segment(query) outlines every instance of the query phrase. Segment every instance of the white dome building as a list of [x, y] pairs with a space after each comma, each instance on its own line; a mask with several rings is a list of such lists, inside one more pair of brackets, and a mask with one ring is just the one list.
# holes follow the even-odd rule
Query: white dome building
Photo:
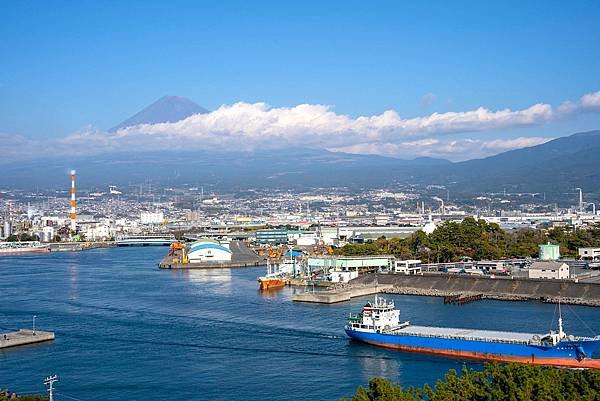
[[231, 261], [232, 253], [227, 242], [223, 244], [217, 241], [208, 239], [201, 239], [191, 244], [188, 253], [188, 259], [190, 263], [207, 262], [227, 262]]

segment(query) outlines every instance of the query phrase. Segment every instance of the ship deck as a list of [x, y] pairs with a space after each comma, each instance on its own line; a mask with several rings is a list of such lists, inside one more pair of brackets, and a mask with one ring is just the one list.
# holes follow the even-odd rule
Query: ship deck
[[[410, 325], [402, 328], [392, 330], [392, 334], [407, 335], [416, 335], [424, 337], [431, 337], [468, 340], [496, 342], [519, 343], [521, 344], [529, 342], [535, 334], [533, 333], [510, 332], [472, 329], [458, 328], [448, 328], [424, 326], [414, 326]], [[538, 335], [541, 337], [544, 335]]]

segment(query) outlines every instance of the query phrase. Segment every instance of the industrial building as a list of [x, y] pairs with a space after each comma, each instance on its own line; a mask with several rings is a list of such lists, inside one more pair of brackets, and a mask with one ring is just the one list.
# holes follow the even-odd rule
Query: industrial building
[[566, 263], [551, 261], [539, 261], [532, 263], [528, 270], [528, 277], [531, 279], [569, 279], [569, 267]]
[[355, 271], [332, 271], [329, 276], [330, 276], [331, 281], [335, 283], [342, 283], [347, 282], [358, 277], [358, 271], [354, 270]]
[[335, 256], [309, 257], [307, 263], [309, 271], [314, 271], [321, 270], [325, 273], [329, 273], [333, 271], [369, 271], [388, 270], [392, 268], [394, 260], [394, 256], [385, 256]]
[[393, 272], [408, 275], [422, 274], [421, 260], [400, 260], [395, 262]]
[[268, 244], [273, 245], [288, 244], [288, 230], [284, 229], [263, 229], [261, 230], [257, 230], [255, 236], [256, 242], [260, 244]]
[[232, 252], [229, 248], [229, 243], [222, 243], [218, 241], [209, 239], [201, 239], [191, 244], [187, 253], [187, 258], [190, 263], [209, 262], [231, 262]]
[[579, 257], [582, 259], [591, 260], [595, 261], [596, 260], [600, 260], [600, 247], [588, 247], [584, 248], [579, 248], [578, 251]]
[[559, 245], [552, 244], [549, 242], [546, 244], [539, 245], [540, 250], [539, 253], [539, 259], [544, 261], [557, 260], [560, 258], [560, 254]]

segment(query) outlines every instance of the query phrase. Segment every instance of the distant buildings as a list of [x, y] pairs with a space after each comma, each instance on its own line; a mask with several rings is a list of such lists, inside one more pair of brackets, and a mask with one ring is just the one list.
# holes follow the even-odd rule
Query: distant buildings
[[160, 224], [164, 222], [164, 216], [163, 212], [141, 212], [140, 215], [140, 223], [143, 224]]

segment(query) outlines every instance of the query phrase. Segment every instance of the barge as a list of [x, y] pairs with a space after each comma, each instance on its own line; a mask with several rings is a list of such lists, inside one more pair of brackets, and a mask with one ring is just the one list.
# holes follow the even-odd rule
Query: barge
[[133, 246], [169, 246], [177, 241], [174, 235], [152, 234], [146, 235], [130, 235], [121, 237], [116, 240], [115, 244], [120, 247]]

